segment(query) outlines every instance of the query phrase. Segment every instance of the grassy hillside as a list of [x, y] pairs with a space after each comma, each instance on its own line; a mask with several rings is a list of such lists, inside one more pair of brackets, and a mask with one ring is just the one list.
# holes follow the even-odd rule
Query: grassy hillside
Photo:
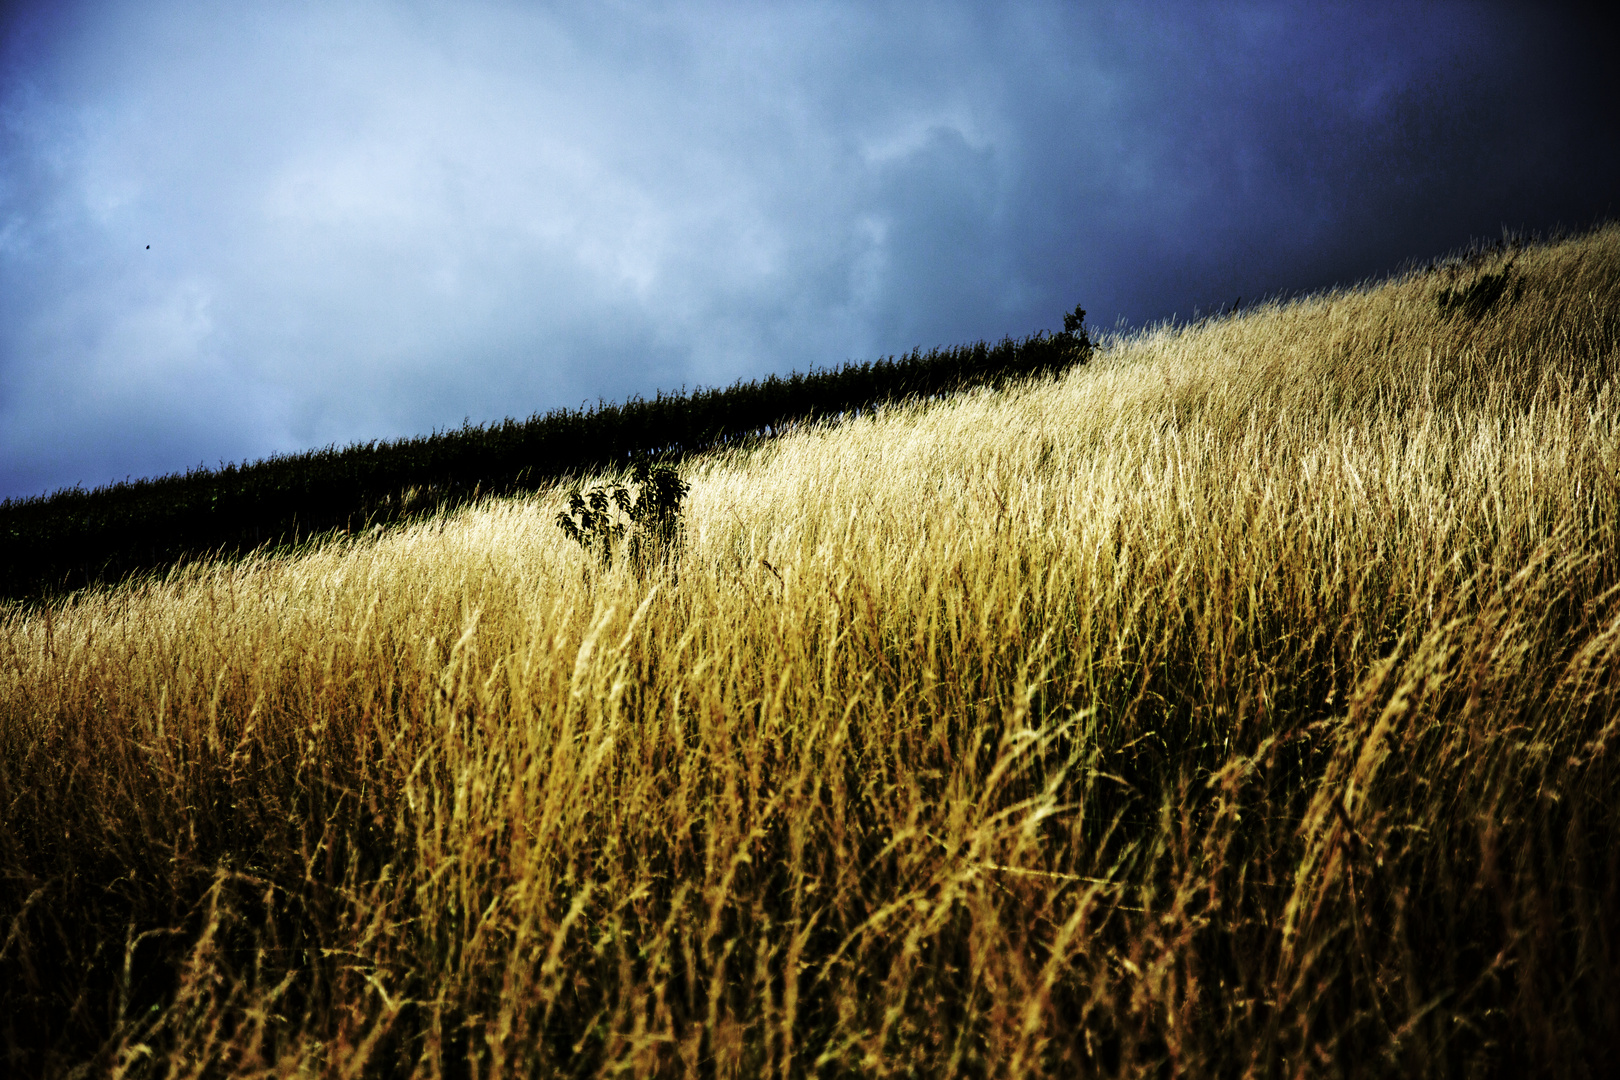
[[565, 493], [554, 489], [290, 558], [187, 568], [164, 581], [8, 614], [0, 631], [0, 1020], [10, 1072], [60, 1074], [83, 1062], [119, 1075], [667, 1076], [1598, 1074], [1620, 1027], [1620, 400], [1620, 228], [1553, 245], [1488, 251], [1385, 283], [1112, 341], [1067, 376], [885, 413], [694, 462], [680, 575], [600, 566], [555, 526]]

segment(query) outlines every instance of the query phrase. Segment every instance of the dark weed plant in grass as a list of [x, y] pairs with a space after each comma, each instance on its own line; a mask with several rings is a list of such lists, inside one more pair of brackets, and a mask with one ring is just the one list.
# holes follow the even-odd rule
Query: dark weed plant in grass
[[639, 577], [657, 568], [671, 566], [678, 560], [683, 536], [681, 503], [690, 488], [673, 465], [640, 458], [633, 464], [628, 481], [636, 487], [634, 495], [624, 483], [596, 485], [588, 490], [574, 489], [568, 493], [568, 509], [556, 516], [563, 533], [599, 558], [603, 565], [611, 565], [616, 555], [623, 554]]
[[1522, 283], [1515, 283], [1511, 262], [1496, 271], [1480, 274], [1468, 283], [1443, 289], [1436, 296], [1437, 311], [1444, 317], [1458, 315], [1475, 320], [1482, 318], [1506, 295], [1510, 302], [1517, 299], [1522, 288]]

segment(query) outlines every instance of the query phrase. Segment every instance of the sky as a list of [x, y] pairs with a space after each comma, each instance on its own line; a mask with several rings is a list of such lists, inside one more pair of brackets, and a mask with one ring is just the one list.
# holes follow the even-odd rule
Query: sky
[[1583, 228], [1620, 214], [1620, 101], [1597, 6], [1471, 2], [842, 3], [192, 2], [56, 2], [0, 5], [0, 497], [16, 497], [535, 413], [1052, 328], [1079, 302], [1097, 329], [1129, 329], [1253, 299], [1353, 283], [1512, 230]]

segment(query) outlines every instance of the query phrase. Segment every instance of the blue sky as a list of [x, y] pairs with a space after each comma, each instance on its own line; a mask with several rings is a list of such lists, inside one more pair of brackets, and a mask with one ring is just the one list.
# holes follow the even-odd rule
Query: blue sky
[[1600, 27], [1577, 6], [1464, 3], [745, 3], [71, 2], [0, 7], [0, 496], [18, 496], [364, 439], [396, 437], [608, 399], [1060, 327], [1063, 312], [1082, 302], [1097, 326], [1135, 325], [1259, 296], [1354, 281], [1510, 228], [1582, 227], [1615, 214], [1620, 136]]

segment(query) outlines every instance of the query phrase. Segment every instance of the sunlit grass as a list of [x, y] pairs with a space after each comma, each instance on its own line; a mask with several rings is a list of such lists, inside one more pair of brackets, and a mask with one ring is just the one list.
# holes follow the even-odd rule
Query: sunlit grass
[[[1620, 1020], [1617, 517], [1620, 506], [1620, 228], [1560, 244], [1492, 252], [1436, 272], [1107, 342], [1092, 364], [1062, 379], [901, 409], [694, 463], [680, 576], [601, 567], [556, 527], [561, 489], [279, 559], [191, 568], [157, 582], [8, 614], [0, 634], [0, 1028], [18, 1073], [63, 1073], [80, 1063], [126, 1075], [1254, 1075], [1596, 1071]], [[1481, 313], [1439, 301], [1504, 266], [1515, 285]]]

